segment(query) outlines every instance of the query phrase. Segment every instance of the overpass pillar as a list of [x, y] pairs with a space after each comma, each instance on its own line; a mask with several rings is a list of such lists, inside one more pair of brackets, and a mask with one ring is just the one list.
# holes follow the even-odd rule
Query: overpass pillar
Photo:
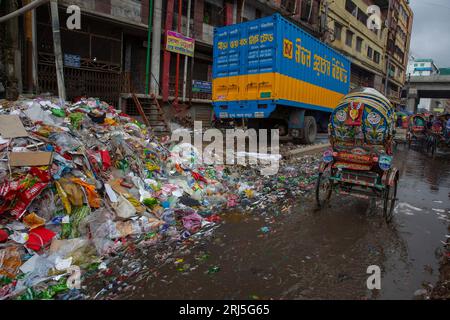
[[413, 113], [417, 113], [419, 100], [415, 97], [409, 97], [407, 101], [407, 110], [413, 112]]
[[408, 111], [415, 113], [417, 113], [417, 110], [419, 101], [418, 94], [418, 90], [415, 88], [409, 88], [407, 98], [407, 107]]

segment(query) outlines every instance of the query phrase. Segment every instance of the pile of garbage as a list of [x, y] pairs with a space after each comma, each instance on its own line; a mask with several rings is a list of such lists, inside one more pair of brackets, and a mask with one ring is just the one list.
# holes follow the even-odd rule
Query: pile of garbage
[[188, 157], [178, 157], [175, 143], [167, 139], [159, 139], [141, 123], [106, 103], [93, 98], [83, 99], [71, 104], [63, 103], [57, 98], [41, 97], [34, 99], [21, 99], [15, 102], [0, 102], [0, 299], [33, 299], [76, 298], [79, 294], [81, 274], [88, 271], [105, 270], [105, 257], [116, 254], [132, 240], [143, 241], [147, 245], [163, 242], [182, 243], [193, 235], [215, 227], [221, 220], [220, 215], [224, 210], [239, 207], [243, 210], [264, 209], [264, 204], [284, 198], [288, 192], [294, 194], [310, 189], [315, 179], [313, 167], [317, 167], [317, 163], [308, 163], [308, 172], [302, 172], [293, 167], [284, 168], [281, 175], [255, 180], [251, 171], [231, 172], [230, 168], [223, 166], [203, 166], [198, 163], [194, 152]]

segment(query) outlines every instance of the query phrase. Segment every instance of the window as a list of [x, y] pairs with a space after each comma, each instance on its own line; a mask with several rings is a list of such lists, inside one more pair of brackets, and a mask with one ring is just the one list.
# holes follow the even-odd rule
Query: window
[[374, 51], [374, 62], [378, 64], [380, 63], [380, 53], [376, 51]]
[[356, 48], [357, 52], [361, 52], [362, 48], [363, 39], [359, 37], [357, 37], [356, 40]]
[[358, 14], [357, 19], [365, 25], [367, 25], [368, 16], [364, 13], [361, 11], [359, 11]]
[[420, 66], [423, 67], [426, 65], [423, 63], [421, 63]]
[[346, 10], [354, 16], [357, 17], [358, 13], [358, 8], [353, 1], [350, 0], [346, 0], [346, 2], [345, 6]]
[[394, 77], [396, 73], [396, 68], [395, 66], [391, 66], [390, 70], [390, 74], [388, 74], [392, 77]]
[[338, 24], [340, 23], [335, 22], [334, 30], [335, 40], [341, 40], [342, 29], [342, 25]]
[[348, 30], [347, 29], [346, 38], [346, 45], [350, 47], [352, 47], [353, 39], [353, 37], [354, 33], [352, 31]]
[[367, 56], [371, 59], [372, 59], [373, 53], [373, 49], [369, 46], [368, 45]]
[[215, 26], [223, 26], [224, 24], [224, 19], [225, 15], [223, 14], [218, 14], [218, 12], [223, 12], [222, 8], [216, 5], [209, 2], [205, 2], [204, 5], [204, 11], [203, 22], [210, 25]]

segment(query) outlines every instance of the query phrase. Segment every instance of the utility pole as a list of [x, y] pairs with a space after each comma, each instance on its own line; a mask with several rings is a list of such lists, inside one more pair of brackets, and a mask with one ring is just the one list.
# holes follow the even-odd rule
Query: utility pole
[[[186, 95], [187, 77], [188, 61], [188, 57], [186, 54], [184, 61], [184, 69], [183, 88], [183, 103], [185, 103], [186, 99]], [[191, 0], [188, 0], [187, 17], [187, 32], [186, 36], [189, 37], [190, 35], [190, 27], [191, 7]], [[191, 61], [193, 59], [192, 57]]]
[[148, 29], [147, 46], [146, 67], [146, 71], [145, 90], [145, 94], [148, 95], [149, 94], [150, 84], [150, 79], [151, 49], [151, 38], [152, 28], [153, 8], [153, 0], [150, 0], [149, 6], [148, 17]]
[[321, 28], [322, 28], [321, 32], [323, 39], [325, 43], [329, 43], [329, 34], [328, 25], [329, 9], [329, 5], [328, 0], [324, 0], [323, 3], [324, 8], [324, 12], [322, 15]]
[[160, 84], [160, 70], [161, 48], [161, 39], [162, 17], [162, 0], [155, 0], [154, 3], [153, 29], [152, 44], [151, 74], [150, 87], [151, 92], [157, 97], [161, 88], [159, 88]]
[[53, 34], [53, 39], [55, 60], [56, 72], [58, 88], [58, 93], [62, 106], [66, 98], [66, 93], [64, 79], [64, 69], [61, 43], [60, 28], [58, 6], [57, 0], [51, 0], [50, 4], [51, 6], [51, 14]]
[[[180, 69], [179, 71], [180, 65], [180, 55], [181, 54], [177, 53], [176, 66], [175, 87], [175, 97], [174, 104], [176, 108], [178, 108], [179, 98], [179, 85]], [[177, 30], [178, 33], [181, 34], [181, 30], [182, 10], [182, 0], [179, 0], [178, 3]]]
[[390, 62], [391, 56], [389, 50], [389, 42], [391, 23], [391, 17], [392, 13], [391, 8], [392, 4], [392, 0], [389, 0], [388, 9], [388, 26], [387, 24], [388, 31], [386, 47], [387, 62], [386, 63], [386, 75], [384, 93], [387, 98], [387, 96], [388, 86], [390, 74]]
[[388, 86], [390, 75], [390, 61], [391, 57], [388, 52], [387, 61], [387, 65], [386, 70], [387, 68], [386, 74], [386, 78], [384, 92], [385, 96], [387, 97]]
[[[25, 61], [26, 77], [25, 81], [26, 83], [25, 88], [28, 93], [33, 93], [34, 87], [34, 70], [33, 47], [34, 47], [33, 40], [33, 11], [27, 11], [24, 15], [24, 20], [25, 42]], [[31, 0], [25, 0], [24, 3], [29, 4]]]
[[0, 40], [0, 45], [2, 49], [2, 53], [4, 61], [5, 75], [5, 80], [4, 84], [5, 90], [5, 97], [9, 100], [15, 100], [18, 98], [20, 91], [20, 84], [21, 70], [19, 44], [19, 31], [18, 16], [12, 15], [18, 8], [16, 0], [4, 2], [3, 4], [6, 12], [13, 12], [5, 16], [8, 17], [12, 17], [7, 19], [3, 17], [2, 22], [5, 22], [4, 29], [5, 27], [5, 39]]

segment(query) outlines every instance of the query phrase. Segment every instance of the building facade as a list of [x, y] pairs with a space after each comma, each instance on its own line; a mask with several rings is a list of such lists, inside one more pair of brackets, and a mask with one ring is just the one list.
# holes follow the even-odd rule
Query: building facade
[[[331, 30], [329, 40], [331, 45], [350, 57], [352, 61], [351, 87], [366, 86], [373, 87], [386, 95], [396, 105], [400, 104], [401, 91], [406, 81], [406, 73], [413, 19], [413, 14], [407, 0], [334, 0], [328, 6], [328, 29]], [[381, 20], [380, 28], [373, 28], [369, 29], [371, 17], [375, 11], [372, 6], [378, 6]]]
[[385, 14], [387, 14], [386, 21], [388, 28], [388, 34], [386, 52], [387, 65], [386, 66], [387, 82], [385, 91], [390, 100], [396, 103], [400, 103], [401, 92], [406, 80], [406, 75], [409, 58], [409, 52], [413, 21], [413, 13], [409, 5], [409, 0], [389, 0], [389, 4]]
[[410, 76], [429, 76], [438, 74], [440, 72], [438, 67], [437, 67], [432, 59], [415, 59], [408, 62], [407, 75]]
[[349, 0], [335, 0], [330, 2], [328, 9], [329, 13], [327, 18], [328, 24], [328, 28], [331, 32], [328, 40], [331, 46], [345, 54], [350, 58], [352, 63], [351, 78], [351, 88], [363, 86], [372, 87], [382, 92], [384, 91], [383, 79], [385, 78], [386, 63], [385, 52], [388, 30], [382, 24], [380, 29], [369, 30], [368, 25], [368, 8], [372, 5], [386, 5], [377, 1]]
[[[151, 49], [150, 90], [169, 108], [175, 103], [191, 105], [194, 118], [211, 116], [211, 93], [206, 86], [199, 91], [192, 83], [212, 83], [212, 49], [214, 28], [255, 19], [278, 12], [350, 58], [352, 62], [351, 87], [369, 86], [386, 93], [396, 102], [405, 80], [412, 21], [412, 13], [406, 0], [180, 0], [59, 0], [62, 48], [65, 62], [64, 72], [68, 100], [82, 95], [95, 96], [117, 105], [126, 100], [131, 92], [142, 94], [146, 92], [146, 62], [148, 45]], [[17, 81], [20, 92], [57, 92], [50, 14], [49, 4], [36, 8], [29, 22], [25, 16], [17, 18], [19, 42], [31, 38], [33, 54], [22, 56], [23, 63], [15, 63], [23, 77]], [[195, 39], [195, 57], [187, 59], [165, 50], [167, 31], [178, 31], [184, 35]], [[66, 10], [72, 4], [81, 8], [81, 30], [71, 30], [65, 24], [70, 15]], [[379, 6], [382, 23], [379, 30], [369, 30], [367, 23], [373, 12], [369, 10], [371, 5]], [[148, 44], [149, 17], [151, 17], [151, 40]], [[30, 0], [15, 0], [19, 8]], [[12, 11], [2, 3], [2, 14]]]

